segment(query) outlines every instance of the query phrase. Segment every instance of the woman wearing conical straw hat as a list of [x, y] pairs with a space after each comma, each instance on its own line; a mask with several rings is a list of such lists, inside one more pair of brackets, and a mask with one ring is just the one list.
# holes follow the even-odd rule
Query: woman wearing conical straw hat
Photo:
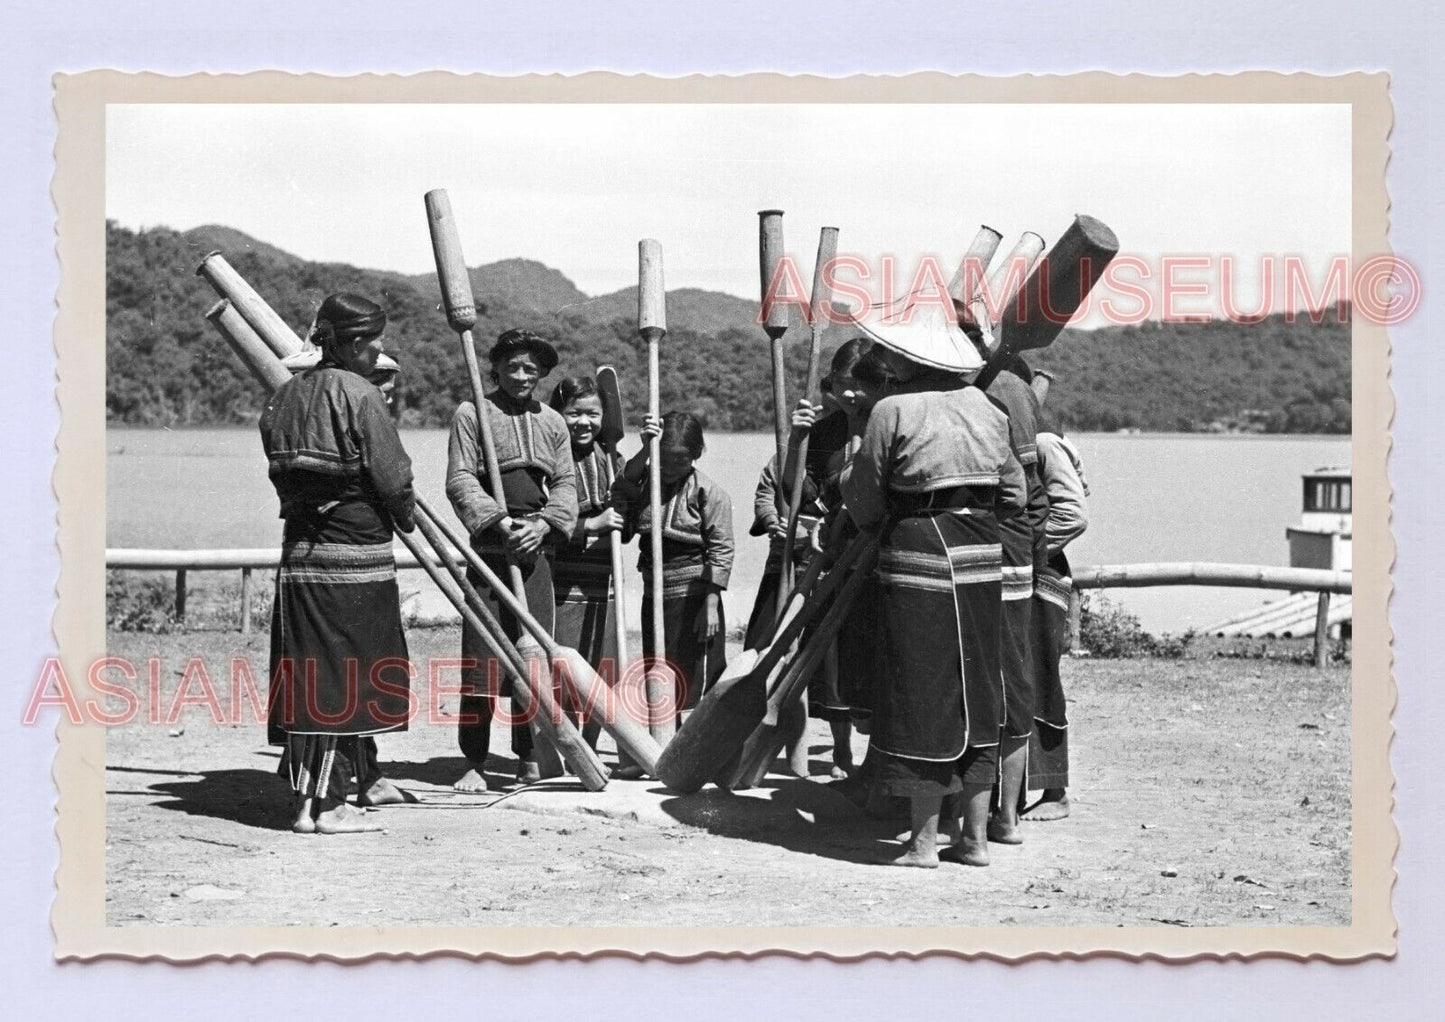
[[902, 854], [888, 860], [895, 865], [937, 867], [940, 808], [945, 796], [961, 796], [964, 830], [944, 858], [978, 867], [988, 864], [986, 828], [1004, 709], [999, 645], [1002, 570], [998, 518], [1015, 514], [1024, 506], [1024, 476], [1010, 443], [1008, 416], [968, 381], [984, 365], [980, 355], [940, 303], [916, 298], [899, 315], [859, 321], [859, 327], [880, 347], [895, 379], [892, 392], [873, 407], [858, 451], [840, 482], [846, 508], [859, 527], [880, 532], [879, 577], [885, 670], [875, 685], [870, 755], [875, 767], [872, 781], [883, 793], [912, 799], [912, 833]]

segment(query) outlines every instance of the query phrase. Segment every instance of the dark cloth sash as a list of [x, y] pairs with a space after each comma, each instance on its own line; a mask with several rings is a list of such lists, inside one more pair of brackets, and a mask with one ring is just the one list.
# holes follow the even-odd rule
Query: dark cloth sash
[[999, 487], [988, 485], [966, 485], [920, 493], [910, 493], [890, 491], [888, 500], [890, 514], [896, 518], [924, 516], [956, 510], [973, 509], [993, 509]]

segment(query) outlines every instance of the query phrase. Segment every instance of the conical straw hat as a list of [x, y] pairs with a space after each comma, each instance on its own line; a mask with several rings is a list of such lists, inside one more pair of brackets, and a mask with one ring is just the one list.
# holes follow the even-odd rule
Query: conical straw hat
[[959, 374], [975, 373], [984, 367], [984, 358], [945, 307], [951, 300], [945, 292], [915, 292], [888, 306], [874, 307], [864, 317], [852, 319], [858, 328], [871, 340], [925, 366]]

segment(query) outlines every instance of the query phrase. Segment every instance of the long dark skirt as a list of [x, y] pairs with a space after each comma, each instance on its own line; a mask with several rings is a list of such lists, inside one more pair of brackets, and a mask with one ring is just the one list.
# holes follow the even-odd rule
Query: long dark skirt
[[759, 587], [745, 628], [744, 649], [759, 649], [770, 633], [777, 616], [781, 573], [781, 553], [779, 543], [773, 542], [770, 546]]
[[[484, 765], [489, 754], [491, 726], [498, 698], [509, 695], [510, 687], [503, 663], [480, 637], [464, 626], [462, 637], [462, 656], [460, 712], [458, 730], [459, 747], [470, 763]], [[553, 630], [555, 610], [551, 554], [545, 553], [522, 567], [528, 612], [549, 632]], [[468, 578], [492, 613], [498, 618], [507, 637], [514, 641], [524, 635], [524, 629], [477, 574], [469, 569]], [[533, 740], [529, 725], [522, 717], [517, 700], [512, 699], [512, 750], [521, 760], [532, 758]], [[505, 554], [495, 547], [478, 549], [484, 562], [505, 584], [509, 583], [509, 569]]]
[[[668, 585], [665, 565], [663, 610], [665, 650], [663, 655], [673, 669], [676, 681], [675, 704], [678, 710], [694, 708], [707, 688], [714, 683], [726, 667], [726, 624], [722, 603], [718, 601], [716, 635], [710, 640], [699, 639], [696, 634], [697, 622], [705, 608], [707, 587], [696, 581]], [[652, 594], [648, 585], [642, 599], [643, 657], [655, 656], [651, 624]]]
[[997, 747], [1004, 697], [1000, 663], [1001, 554], [997, 522], [989, 510], [975, 508], [903, 517], [884, 531], [878, 569], [884, 636], [882, 677], [873, 694], [874, 712], [870, 753], [879, 753], [875, 782], [885, 795], [942, 796], [962, 789], [964, 777], [987, 772], [979, 765], [987, 756], [964, 757], [967, 750]]
[[1024, 466], [1027, 489], [1027, 503], [1023, 511], [999, 524], [1003, 550], [1003, 671], [1006, 695], [1005, 736], [1024, 739], [1032, 734], [1036, 697], [1034, 682], [1035, 673], [1030, 663], [1033, 648], [1032, 639], [1033, 588], [1035, 572], [1045, 564], [1047, 551], [1045, 529], [1048, 512], [1047, 491], [1036, 462]]
[[276, 583], [271, 624], [268, 741], [284, 745], [290, 735], [359, 736], [406, 730], [410, 713], [410, 665], [401, 614], [391, 541], [354, 542], [358, 532], [347, 527], [344, 510], [333, 520], [302, 524], [288, 521]]
[[[744, 641], [745, 649], [759, 649], [769, 634], [779, 612], [781, 565], [780, 547], [774, 543], [765, 564], [763, 578], [746, 628]], [[807, 710], [810, 717], [828, 720], [849, 720], [850, 707], [841, 693], [839, 682], [839, 672], [825, 661], [809, 677], [807, 685]], [[800, 638], [800, 643], [806, 643], [813, 629], [807, 629]], [[808, 565], [805, 560], [795, 566], [797, 576]]]
[[554, 637], [559, 644], [575, 649], [598, 671], [617, 655], [616, 638], [613, 621], [612, 570], [609, 542], [605, 538], [585, 551], [569, 547], [560, 549], [553, 559], [553, 576], [555, 616]]
[[1066, 700], [1061, 680], [1060, 663], [1067, 641], [1067, 621], [1069, 600], [1072, 587], [1067, 560], [1059, 553], [1036, 577], [1031, 636], [1031, 665], [1036, 693], [1035, 730], [1030, 743], [1027, 777], [1027, 789], [1067, 788], [1068, 784], [1068, 728]]
[[1029, 665], [1029, 642], [1033, 589], [1033, 536], [1019, 515], [1000, 525], [1002, 555], [1001, 666], [1005, 696], [1004, 735], [1022, 739], [1032, 733], [1034, 711], [1034, 694]]
[[849, 711], [850, 718], [864, 720], [872, 715], [875, 691], [886, 671], [885, 640], [881, 614], [883, 591], [876, 572], [871, 572], [858, 591], [854, 604], [846, 613], [836, 641], [838, 667], [837, 698]]

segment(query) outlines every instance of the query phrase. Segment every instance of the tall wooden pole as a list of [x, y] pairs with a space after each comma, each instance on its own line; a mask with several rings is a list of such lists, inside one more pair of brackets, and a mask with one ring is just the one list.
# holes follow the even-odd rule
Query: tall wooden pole
[[[506, 498], [472, 334], [477, 315], [469, 277], [460, 245], [460, 238], [446, 190], [434, 189], [424, 196], [435, 261], [447, 319], [458, 336], [472, 392], [479, 438], [492, 497], [506, 512]], [[561, 773], [561, 761], [552, 745], [546, 740], [536, 742], [535, 752], [539, 769], [544, 777]], [[506, 558], [509, 580], [513, 593], [525, 607], [527, 596], [521, 569], [509, 552]], [[534, 737], [544, 737], [534, 727]]]
[[[826, 328], [832, 294], [830, 285], [831, 265], [837, 257], [838, 228], [824, 227], [821, 232], [814, 273], [810, 306], [810, 344], [803, 396], [810, 401], [819, 383], [822, 335]], [[795, 451], [789, 449], [786, 467], [780, 462], [778, 486], [790, 486], [776, 613], [781, 618], [785, 595], [792, 587], [794, 534], [800, 513], [810, 439], [805, 433]]]
[[[769, 339], [771, 349], [776, 465], [780, 480], [786, 461], [790, 418], [786, 398], [786, 371], [783, 340], [788, 324], [788, 305], [771, 300], [770, 289], [777, 277], [783, 255], [783, 210], [770, 209], [759, 212], [761, 298], [760, 303], [764, 329]], [[783, 496], [780, 485], [779, 500]]]
[[278, 358], [286, 358], [303, 350], [303, 342], [276, 312], [234, 269], [219, 252], [212, 252], [204, 257], [196, 272], [210, 283], [220, 296], [229, 300], [239, 313]]
[[[665, 666], [666, 653], [663, 605], [663, 543], [661, 459], [661, 437], [653, 436], [649, 442], [649, 491], [651, 571], [651, 629], [653, 657], [647, 671], [647, 698], [652, 736], [664, 749], [676, 731], [675, 682], [671, 669]], [[655, 239], [643, 239], [639, 244], [638, 330], [648, 347], [648, 397], [649, 415], [661, 416], [660, 385], [660, 343], [666, 332], [665, 292], [661, 245]]]
[[948, 287], [949, 294], [957, 306], [964, 307], [969, 303], [983, 284], [987, 274], [988, 267], [1002, 240], [1001, 233], [986, 225], [981, 225]]

